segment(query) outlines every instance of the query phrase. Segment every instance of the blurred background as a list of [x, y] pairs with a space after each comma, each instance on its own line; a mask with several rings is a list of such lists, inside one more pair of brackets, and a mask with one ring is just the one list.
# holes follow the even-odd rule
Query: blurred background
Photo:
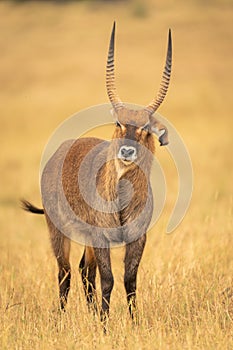
[[[33, 266], [41, 266], [42, 261], [52, 261], [48, 237], [43, 219], [28, 215], [20, 211], [18, 199], [23, 197], [40, 206], [39, 179], [40, 158], [47, 141], [54, 129], [68, 117], [80, 110], [94, 105], [108, 102], [105, 86], [105, 66], [110, 34], [113, 22], [117, 21], [116, 52], [116, 80], [119, 94], [123, 101], [144, 105], [151, 101], [158, 89], [165, 60], [168, 28], [172, 28], [173, 42], [173, 69], [170, 87], [166, 98], [159, 112], [173, 123], [184, 140], [192, 159], [194, 174], [194, 188], [192, 201], [187, 215], [177, 230], [170, 236], [163, 234], [177, 195], [177, 176], [175, 166], [164, 148], [157, 147], [157, 156], [164, 170], [168, 187], [167, 201], [164, 213], [149, 238], [146, 261], [155, 264], [157, 276], [165, 270], [169, 271], [169, 259], [183, 259], [188, 264], [199, 258], [204, 264], [210, 261], [218, 261], [218, 271], [225, 274], [232, 273], [233, 264], [230, 258], [232, 249], [232, 182], [233, 176], [232, 153], [232, 131], [233, 127], [232, 108], [233, 11], [232, 0], [201, 1], [197, 0], [175, 0], [156, 1], [151, 0], [99, 1], [84, 1], [0, 1], [0, 87], [0, 140], [1, 144], [0, 161], [0, 214], [1, 236], [0, 245], [2, 253], [0, 258], [5, 284], [12, 285], [12, 265], [19, 280], [23, 278], [16, 266], [21, 266], [21, 271], [32, 263], [30, 280], [33, 281]], [[102, 131], [102, 137], [109, 137], [111, 133], [108, 128], [106, 134]], [[22, 249], [26, 254], [22, 263]], [[9, 291], [7, 286], [4, 292], [6, 297]], [[224, 280], [223, 285], [228, 285], [229, 280]], [[55, 279], [52, 269], [51, 276]]]

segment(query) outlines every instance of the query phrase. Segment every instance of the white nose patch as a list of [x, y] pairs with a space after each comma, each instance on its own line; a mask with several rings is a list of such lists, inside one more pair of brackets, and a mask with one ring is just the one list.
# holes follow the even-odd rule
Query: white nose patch
[[123, 145], [123, 146], [120, 147], [118, 154], [118, 158], [120, 158], [120, 159], [133, 162], [137, 157], [137, 152], [135, 147]]

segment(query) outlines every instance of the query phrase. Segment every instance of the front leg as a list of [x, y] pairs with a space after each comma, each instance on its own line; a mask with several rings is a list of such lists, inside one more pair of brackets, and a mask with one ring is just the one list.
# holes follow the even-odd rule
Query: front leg
[[109, 309], [111, 293], [113, 288], [114, 282], [112, 271], [111, 269], [110, 250], [109, 248], [94, 248], [95, 256], [100, 275], [101, 288], [102, 292], [102, 301], [101, 316], [101, 320], [105, 323], [109, 315]]
[[125, 268], [124, 283], [127, 296], [127, 300], [130, 314], [133, 320], [135, 320], [136, 302], [136, 291], [137, 273], [146, 241], [146, 234], [145, 234], [136, 241], [128, 244], [126, 246], [126, 250], [124, 262], [125, 264]]

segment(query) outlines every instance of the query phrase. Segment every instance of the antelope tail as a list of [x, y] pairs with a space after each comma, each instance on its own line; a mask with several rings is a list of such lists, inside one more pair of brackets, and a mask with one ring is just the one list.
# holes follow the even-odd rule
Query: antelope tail
[[23, 199], [22, 201], [21, 199], [21, 208], [26, 211], [29, 212], [36, 214], [44, 214], [44, 209], [41, 209], [34, 206], [34, 205], [27, 201]]

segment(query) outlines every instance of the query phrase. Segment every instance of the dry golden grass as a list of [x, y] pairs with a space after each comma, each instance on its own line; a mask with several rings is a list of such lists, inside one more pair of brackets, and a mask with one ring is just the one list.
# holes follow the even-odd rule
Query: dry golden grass
[[[0, 70], [1, 92], [0, 136], [1, 142], [0, 164], [1, 168], [0, 217], [1, 232], [0, 251], [0, 349], [222, 349], [233, 349], [233, 301], [232, 170], [232, 41], [232, 7], [230, 1], [198, 2], [166, 1], [159, 5], [150, 0], [115, 4], [87, 2], [54, 5], [50, 2], [19, 3], [0, 1], [0, 45], [1, 59]], [[193, 198], [188, 214], [175, 232], [170, 235], [163, 233], [176, 198], [177, 180], [176, 171], [165, 149], [157, 148], [157, 154], [165, 172], [168, 185], [168, 197], [164, 212], [160, 220], [150, 233], [138, 276], [138, 299], [140, 325], [133, 328], [128, 316], [123, 283], [123, 249], [115, 249], [112, 254], [115, 283], [111, 303], [111, 315], [108, 334], [104, 336], [98, 321], [87, 313], [78, 268], [82, 247], [75, 245], [72, 250], [73, 279], [67, 313], [61, 316], [57, 311], [58, 301], [55, 260], [52, 255], [44, 218], [27, 215], [19, 209], [18, 198], [25, 197], [39, 205], [38, 173], [41, 154], [52, 131], [67, 117], [80, 109], [96, 104], [107, 102], [104, 79], [105, 60], [111, 26], [114, 19], [118, 21], [117, 38], [117, 82], [122, 99], [140, 104], [149, 102], [158, 86], [164, 61], [167, 28], [172, 27], [174, 36], [174, 72], [168, 96], [160, 111], [176, 126], [188, 147], [193, 163], [195, 180]]]

